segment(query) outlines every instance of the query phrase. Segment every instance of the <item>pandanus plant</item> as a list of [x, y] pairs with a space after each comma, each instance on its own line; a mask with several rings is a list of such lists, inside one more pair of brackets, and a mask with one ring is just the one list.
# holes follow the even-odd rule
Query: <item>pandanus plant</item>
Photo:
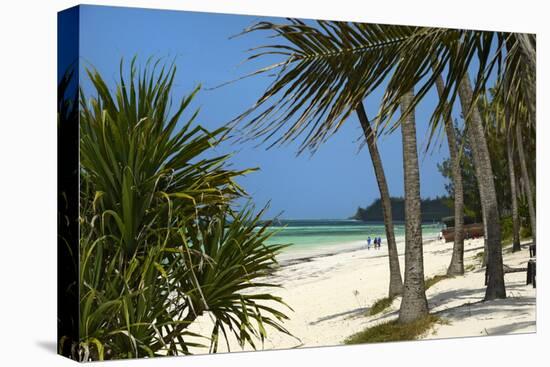
[[[210, 344], [210, 351], [217, 352], [220, 334], [227, 339], [231, 331], [241, 346], [257, 347], [256, 340], [263, 341], [270, 328], [288, 333], [281, 323], [288, 318], [278, 307], [287, 308], [282, 299], [269, 293], [275, 285], [260, 280], [278, 266], [275, 257], [283, 245], [268, 246], [264, 243], [272, 234], [261, 220], [262, 211], [254, 216], [252, 206], [236, 211], [231, 209], [233, 199], [246, 195], [234, 179], [253, 171], [227, 169], [229, 155], [217, 155], [211, 151], [220, 143], [225, 127], [210, 131], [195, 123], [196, 111], [185, 122], [181, 121], [198, 89], [172, 107], [171, 92], [176, 73], [175, 65], [158, 68], [158, 62], [138, 74], [134, 59], [131, 64], [128, 81], [124, 77], [123, 62], [120, 68], [120, 80], [113, 92], [96, 70], [87, 70], [95, 96], [88, 99], [84, 90], [80, 90], [80, 205], [79, 292], [80, 308], [78, 341], [62, 336], [59, 344], [69, 343], [71, 356], [80, 360], [114, 359], [187, 354]], [[190, 331], [190, 325], [200, 314], [210, 317], [214, 326], [205, 336]]]
[[199, 111], [194, 112], [183, 124], [180, 119], [199, 89], [184, 97], [172, 112], [171, 91], [176, 71], [175, 66], [159, 70], [146, 68], [143, 73], [136, 76], [135, 58], [131, 65], [129, 80], [125, 81], [121, 63], [120, 80], [113, 95], [98, 71], [88, 71], [88, 75], [98, 94], [98, 98], [81, 98], [80, 153], [82, 175], [88, 178], [94, 187], [94, 205], [101, 211], [104, 218], [104, 225], [111, 235], [117, 237], [127, 256], [132, 256], [137, 249], [143, 250], [147, 242], [157, 239], [149, 237], [161, 226], [165, 228], [168, 211], [172, 212], [172, 225], [184, 218], [199, 218], [201, 212], [226, 203], [236, 197], [243, 194], [243, 190], [235, 183], [234, 178], [246, 174], [251, 170], [236, 171], [225, 169], [229, 154], [206, 159], [203, 155], [215, 145], [225, 128], [208, 131], [194, 122]]

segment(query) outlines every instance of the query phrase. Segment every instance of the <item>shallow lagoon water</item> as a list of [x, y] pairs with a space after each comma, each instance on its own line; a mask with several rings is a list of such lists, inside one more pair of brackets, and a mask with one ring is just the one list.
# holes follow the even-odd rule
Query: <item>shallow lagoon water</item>
[[[282, 257], [286, 259], [299, 257], [316, 256], [343, 251], [347, 251], [366, 246], [368, 237], [381, 237], [383, 248], [387, 243], [384, 224], [380, 222], [366, 222], [351, 220], [300, 220], [279, 220], [268, 228], [276, 233], [268, 240], [267, 244], [289, 244], [290, 246], [283, 250]], [[436, 238], [442, 228], [441, 224], [436, 223], [424, 224], [422, 230], [424, 239]], [[405, 231], [404, 223], [393, 223], [397, 243], [404, 241]]]

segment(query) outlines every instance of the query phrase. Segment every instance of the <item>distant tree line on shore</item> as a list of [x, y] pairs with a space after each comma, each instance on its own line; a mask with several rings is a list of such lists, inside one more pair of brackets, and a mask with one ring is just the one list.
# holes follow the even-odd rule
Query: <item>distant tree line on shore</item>
[[[432, 198], [426, 198], [421, 200], [422, 216], [422, 221], [425, 222], [441, 221], [442, 217], [453, 216], [452, 199], [446, 196], [438, 197]], [[365, 208], [361, 207], [358, 207], [356, 213], [349, 219], [353, 219], [365, 221], [384, 221], [383, 215], [381, 199], [378, 198]], [[392, 219], [396, 221], [405, 221], [405, 212], [404, 197], [391, 197]]]

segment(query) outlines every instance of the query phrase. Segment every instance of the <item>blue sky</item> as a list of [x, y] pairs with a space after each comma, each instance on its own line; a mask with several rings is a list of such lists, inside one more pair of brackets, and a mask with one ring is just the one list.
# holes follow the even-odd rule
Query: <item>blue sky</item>
[[[130, 60], [135, 55], [142, 64], [150, 57], [164, 57], [168, 63], [174, 59], [178, 68], [173, 97], [177, 101], [200, 83], [203, 87], [191, 107], [200, 108], [198, 123], [211, 129], [221, 126], [250, 107], [265, 89], [271, 80], [265, 76], [250, 78], [213, 90], [208, 89], [246, 74], [267, 62], [241, 64], [247, 55], [247, 49], [268, 43], [267, 34], [255, 33], [233, 39], [228, 39], [264, 17], [110, 7], [82, 6], [80, 16], [80, 66], [96, 68], [113, 87], [117, 78], [120, 59]], [[255, 147], [255, 143], [224, 145], [218, 148], [220, 153], [236, 152], [231, 161], [235, 168], [260, 167], [260, 171], [239, 180], [249, 193], [257, 206], [262, 206], [271, 201], [268, 217], [281, 213], [283, 218], [346, 218], [353, 214], [358, 205], [364, 206], [380, 197], [367, 148], [360, 151], [357, 141], [362, 131], [354, 114], [339, 132], [323, 145], [315, 155], [304, 154], [296, 158], [298, 143], [265, 151], [265, 147]], [[444, 181], [436, 165], [449, 155], [445, 143], [425, 155], [422, 148], [426, 142], [428, 122], [436, 102], [437, 95], [432, 91], [418, 108], [416, 115], [420, 158], [421, 196], [427, 197], [445, 194]], [[403, 177], [401, 136], [398, 130], [390, 135], [382, 136], [378, 143], [392, 196], [403, 196]], [[376, 113], [379, 94], [366, 101], [367, 113], [372, 116]], [[83, 80], [85, 91], [89, 91], [89, 85]]]

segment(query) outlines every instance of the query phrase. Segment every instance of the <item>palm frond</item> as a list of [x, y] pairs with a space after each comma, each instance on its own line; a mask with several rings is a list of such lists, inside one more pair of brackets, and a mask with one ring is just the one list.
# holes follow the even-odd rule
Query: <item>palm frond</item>
[[507, 56], [506, 39], [501, 33], [452, 29], [323, 21], [307, 24], [298, 20], [291, 19], [283, 24], [260, 22], [242, 33], [265, 31], [279, 41], [253, 49], [249, 60], [276, 55], [283, 60], [261, 68], [250, 75], [275, 73], [273, 81], [253, 106], [235, 119], [245, 133], [241, 140], [260, 138], [264, 143], [270, 141], [269, 147], [302, 138], [299, 150], [315, 149], [339, 129], [360, 102], [378, 88], [384, 88], [384, 93], [376, 119], [378, 130], [395, 129], [401, 122], [401, 116], [393, 122], [393, 118], [399, 110], [401, 98], [412, 88], [416, 88], [415, 96], [409, 108], [414, 109], [432, 88], [438, 75], [445, 74], [445, 88], [431, 118], [432, 135], [438, 129], [440, 122], [448, 117], [451, 111], [446, 105], [452, 106], [458, 95], [458, 86], [462, 79], [474, 72], [474, 98], [478, 99], [493, 74], [511, 73], [511, 64], [502, 62]]

